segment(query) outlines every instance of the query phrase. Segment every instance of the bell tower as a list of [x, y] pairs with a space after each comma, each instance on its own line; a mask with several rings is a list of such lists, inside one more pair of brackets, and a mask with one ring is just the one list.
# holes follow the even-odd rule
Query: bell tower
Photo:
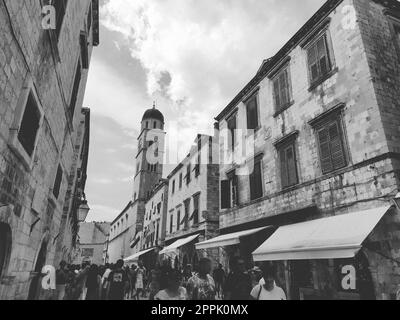
[[142, 229], [145, 212], [145, 204], [151, 195], [152, 191], [162, 178], [163, 174], [163, 164], [165, 143], [164, 120], [164, 116], [156, 107], [155, 102], [152, 108], [147, 110], [144, 114], [141, 123], [141, 132], [138, 138], [138, 147], [136, 157], [136, 169], [134, 181], [133, 195], [132, 196], [133, 208], [136, 213], [136, 223], [135, 221], [136, 233]]

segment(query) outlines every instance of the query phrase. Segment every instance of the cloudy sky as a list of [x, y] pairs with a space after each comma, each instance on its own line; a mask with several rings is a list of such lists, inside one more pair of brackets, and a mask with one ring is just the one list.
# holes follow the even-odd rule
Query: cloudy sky
[[213, 119], [234, 97], [255, 74], [263, 60], [275, 54], [280, 47], [312, 16], [325, 0], [109, 0], [100, 0], [100, 29], [101, 45], [94, 49], [84, 105], [92, 110], [91, 138], [87, 193], [91, 209], [88, 219], [98, 221], [112, 221], [129, 201], [132, 195], [133, 177], [135, 169], [135, 159], [140, 122], [144, 111], [152, 106], [153, 101], [157, 101], [157, 105], [166, 118], [166, 131], [182, 149], [177, 150], [178, 157], [184, 156], [197, 133], [212, 133]]

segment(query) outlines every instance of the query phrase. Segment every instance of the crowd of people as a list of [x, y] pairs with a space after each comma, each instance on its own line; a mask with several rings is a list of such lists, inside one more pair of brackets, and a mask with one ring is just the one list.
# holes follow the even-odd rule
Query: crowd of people
[[124, 261], [120, 260], [115, 263], [102, 266], [86, 263], [79, 265], [68, 265], [62, 261], [56, 273], [56, 300], [197, 300], [286, 300], [285, 292], [276, 283], [275, 269], [270, 265], [266, 264], [260, 268], [256, 267], [246, 271], [245, 262], [239, 258], [234, 258], [230, 264], [231, 270], [228, 274], [220, 263], [212, 273], [212, 261], [206, 258], [199, 260], [197, 270], [192, 270], [192, 265], [187, 265], [181, 270], [172, 268], [169, 261], [164, 261], [151, 270], [147, 270], [141, 261], [131, 266], [125, 265]]

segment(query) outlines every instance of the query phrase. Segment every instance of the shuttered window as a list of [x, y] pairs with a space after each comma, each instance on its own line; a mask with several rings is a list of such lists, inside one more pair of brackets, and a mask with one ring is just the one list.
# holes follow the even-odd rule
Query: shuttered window
[[258, 128], [259, 127], [258, 112], [258, 102], [257, 95], [253, 95], [246, 103], [247, 113], [247, 128], [250, 130], [254, 130]]
[[234, 115], [227, 120], [227, 124], [229, 133], [229, 146], [233, 152], [235, 150], [236, 138], [237, 119], [237, 115]]
[[343, 137], [340, 125], [339, 120], [334, 120], [324, 124], [324, 126], [317, 129], [318, 140], [320, 153], [320, 159], [322, 171], [324, 173], [328, 173], [335, 170], [345, 167], [347, 165], [344, 148]]
[[199, 223], [199, 201], [200, 195], [198, 194], [193, 197], [193, 224], [195, 225]]
[[170, 219], [170, 234], [173, 233], [173, 220], [174, 216], [175, 215], [171, 214]]
[[78, 63], [74, 80], [72, 93], [71, 97], [70, 108], [70, 112], [72, 119], [74, 114], [77, 102], [79, 91], [81, 80], [81, 65], [79, 61]]
[[85, 32], [81, 32], [80, 37], [80, 46], [81, 54], [82, 68], [84, 69], [88, 69], [89, 65], [89, 61], [88, 44], [88, 40], [87, 35]]
[[220, 196], [221, 202], [221, 209], [227, 209], [231, 208], [231, 198], [230, 185], [230, 181], [228, 180], [225, 180], [221, 181], [221, 198]]
[[60, 191], [61, 184], [62, 182], [62, 178], [63, 172], [61, 167], [59, 164], [58, 168], [55, 181], [54, 184], [53, 191], [53, 195], [58, 199]]
[[181, 230], [180, 229], [181, 219], [181, 215], [180, 211], [178, 211], [177, 216], [177, 231]]
[[191, 165], [190, 163], [187, 167], [186, 183], [188, 185], [190, 184], [191, 180]]
[[273, 80], [274, 94], [276, 111], [278, 112], [286, 107], [290, 104], [291, 100], [291, 85], [289, 77], [289, 72], [288, 68], [284, 68]]
[[250, 192], [251, 200], [255, 200], [260, 198], [263, 196], [262, 175], [262, 171], [261, 164], [262, 164], [261, 160], [257, 160], [254, 164], [254, 169], [251, 175], [250, 176]]
[[237, 193], [238, 185], [238, 181], [237, 177], [235, 173], [231, 174], [228, 175], [228, 180], [225, 180], [221, 181], [221, 209], [227, 209], [232, 208], [238, 205], [238, 197]]
[[282, 188], [286, 188], [298, 184], [298, 178], [296, 158], [295, 147], [294, 142], [283, 146], [279, 148], [280, 158], [281, 180]]
[[308, 63], [310, 78], [312, 84], [316, 82], [322, 78], [332, 70], [332, 65], [329, 53], [327, 38], [327, 34], [324, 34], [310, 46], [307, 50], [308, 59]]

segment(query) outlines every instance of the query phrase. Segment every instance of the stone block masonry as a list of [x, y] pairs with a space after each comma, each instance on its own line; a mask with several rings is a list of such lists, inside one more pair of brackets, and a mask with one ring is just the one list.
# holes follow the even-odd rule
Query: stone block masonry
[[[39, 285], [35, 284], [35, 275], [43, 264], [57, 265], [60, 258], [56, 258], [56, 245], [63, 228], [67, 228], [67, 224], [62, 223], [63, 216], [70, 216], [71, 205], [65, 206], [65, 197], [73, 191], [76, 178], [76, 164], [82, 145], [77, 133], [82, 117], [81, 109], [88, 70], [81, 70], [82, 75], [78, 90], [74, 112], [71, 112], [72, 91], [78, 62], [81, 58], [81, 50], [79, 40], [81, 30], [85, 30], [91, 0], [69, 1], [66, 10], [58, 41], [50, 37], [52, 31], [42, 29], [41, 1], [28, 0], [24, 1], [2, 0], [0, 4], [0, 227], [5, 230], [7, 242], [0, 244], [1, 260], [5, 262], [0, 267], [0, 300], [11, 299], [44, 298]], [[39, 118], [32, 154], [25, 153], [19, 137], [25, 111], [26, 113], [28, 102], [36, 108]], [[87, 30], [89, 45], [88, 50], [90, 55], [93, 49], [91, 31]], [[71, 251], [73, 244], [71, 240], [64, 244], [66, 252]], [[61, 167], [59, 187], [55, 177]]]

